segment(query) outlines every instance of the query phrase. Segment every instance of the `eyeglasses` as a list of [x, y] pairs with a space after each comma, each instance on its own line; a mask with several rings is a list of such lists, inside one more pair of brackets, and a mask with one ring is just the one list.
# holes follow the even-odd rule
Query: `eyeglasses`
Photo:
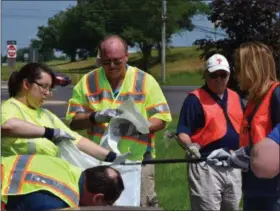
[[221, 74], [215, 73], [212, 73], [208, 74], [211, 79], [217, 79], [219, 77], [223, 79], [227, 78], [229, 74], [225, 73], [219, 73]]
[[35, 81], [32, 82], [36, 84], [44, 91], [49, 91], [51, 93], [52, 92], [52, 88], [49, 88], [49, 85], [44, 85], [39, 83]]
[[114, 65], [118, 66], [122, 64], [123, 62], [123, 58], [116, 60], [102, 60], [104, 61], [101, 60], [102, 65], [107, 66], [114, 64]]

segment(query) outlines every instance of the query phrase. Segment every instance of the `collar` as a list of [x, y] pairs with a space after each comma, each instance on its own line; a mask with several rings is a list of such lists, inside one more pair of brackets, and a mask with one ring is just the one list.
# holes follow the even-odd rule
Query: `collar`
[[227, 88], [225, 91], [222, 99], [215, 93], [212, 91], [210, 89], [207, 85], [206, 83], [203, 87], [202, 85], [202, 89], [203, 89], [217, 102], [223, 102], [223, 103], [227, 102], [228, 97], [228, 93]]

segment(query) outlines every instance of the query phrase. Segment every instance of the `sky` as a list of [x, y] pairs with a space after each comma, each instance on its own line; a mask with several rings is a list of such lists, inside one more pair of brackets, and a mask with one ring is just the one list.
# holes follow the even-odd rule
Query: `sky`
[[[7, 46], [6, 44], [7, 40], [17, 40], [17, 48], [28, 47], [31, 39], [37, 38], [36, 35], [38, 27], [42, 25], [47, 25], [48, 18], [52, 17], [57, 13], [62, 10], [66, 10], [68, 7], [76, 5], [76, 1], [31, 1], [25, 1], [1, 0], [1, 24], [2, 28], [1, 39], [1, 52], [4, 56], [7, 50]], [[212, 23], [208, 21], [206, 17], [202, 16], [197, 16], [193, 18], [193, 22], [198, 28], [191, 32], [185, 32], [178, 34], [173, 35], [171, 45], [174, 46], [191, 46], [196, 39], [203, 38], [210, 35], [214, 40], [215, 35], [208, 32], [202, 31], [199, 29], [204, 29], [209, 30], [214, 32], [214, 28]], [[222, 36], [216, 35], [216, 39], [222, 38]], [[218, 30], [218, 32], [224, 34], [223, 32]], [[133, 51], [136, 49], [131, 49], [129, 50]]]

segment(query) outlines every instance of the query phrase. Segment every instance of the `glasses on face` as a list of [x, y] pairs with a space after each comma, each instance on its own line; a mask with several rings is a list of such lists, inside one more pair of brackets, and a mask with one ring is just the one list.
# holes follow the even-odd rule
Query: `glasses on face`
[[49, 87], [49, 85], [41, 84], [35, 81], [32, 82], [36, 84], [44, 91], [47, 92], [47, 91], [51, 93], [52, 93], [52, 88]]
[[217, 73], [213, 72], [215, 73], [210, 73], [209, 76], [211, 79], [217, 79], [219, 77], [223, 79], [227, 78], [229, 74], [225, 73]]
[[123, 62], [123, 58], [115, 60], [101, 60], [102, 65], [107, 66], [109, 66], [113, 64], [113, 65], [118, 66], [122, 64]]

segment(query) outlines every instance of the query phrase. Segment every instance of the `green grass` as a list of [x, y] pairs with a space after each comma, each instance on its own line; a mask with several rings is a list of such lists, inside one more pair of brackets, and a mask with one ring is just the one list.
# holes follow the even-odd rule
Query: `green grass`
[[157, 81], [161, 84], [159, 85], [164, 85], [168, 86], [169, 85], [184, 86], [188, 85], [189, 86], [194, 86], [201, 85], [205, 82], [204, 81], [201, 74], [199, 73], [193, 73], [185, 72], [183, 73], [175, 73], [170, 75], [166, 78], [166, 82], [164, 83], [161, 82], [161, 77], [156, 77]]
[[[196, 51], [196, 46], [189, 47], [183, 47], [171, 48], [167, 49], [166, 56], [166, 83], [161, 85], [201, 85], [203, 82], [200, 75], [200, 72], [203, 68], [203, 61], [199, 57], [200, 51]], [[59, 72], [63, 72], [71, 77], [73, 84], [76, 84], [84, 74], [92, 70], [95, 63], [95, 58], [88, 58], [87, 60], [74, 62], [54, 60], [46, 63]], [[157, 51], [153, 50], [152, 53], [151, 63], [149, 71], [160, 83], [161, 80], [161, 64], [158, 60]], [[129, 64], [133, 66], [137, 66], [141, 61], [141, 55], [138, 51], [137, 53], [131, 53], [129, 56]], [[11, 70], [7, 67], [2, 66], [1, 71], [2, 80], [8, 80], [11, 73]], [[16, 65], [15, 70], [19, 70], [24, 64], [24, 63], [17, 62]]]
[[[156, 191], [158, 195], [159, 199], [160, 205], [164, 210], [191, 210], [190, 204], [188, 188], [187, 171], [186, 164], [182, 163], [180, 164], [160, 164], [156, 165]], [[184, 158], [184, 151], [178, 145], [175, 141], [172, 141], [168, 144], [163, 141], [163, 131], [157, 134], [156, 141], [156, 149], [157, 159], [161, 159]], [[173, 116], [173, 122], [169, 125], [168, 130], [176, 130], [178, 120], [178, 116]]]

